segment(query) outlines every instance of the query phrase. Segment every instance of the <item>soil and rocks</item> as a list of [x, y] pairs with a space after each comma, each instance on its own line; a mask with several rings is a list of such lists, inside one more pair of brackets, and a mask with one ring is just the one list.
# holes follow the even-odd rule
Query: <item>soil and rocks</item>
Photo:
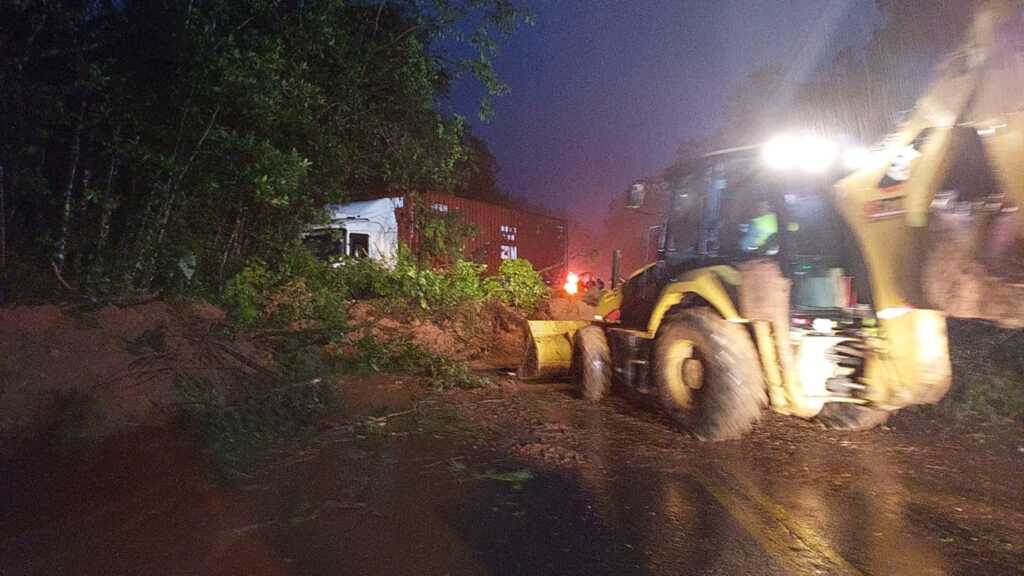
[[969, 214], [949, 213], [938, 213], [929, 228], [929, 243], [931, 247], [922, 264], [922, 276], [924, 295], [932, 305], [946, 312], [950, 317], [988, 320], [1009, 328], [1024, 329], [1024, 245], [1016, 237], [1021, 214], [1014, 212], [997, 218], [986, 228], [982, 217]]
[[[183, 379], [197, 379], [223, 387], [277, 374], [279, 338], [295, 334], [298, 329], [238, 331], [226, 318], [222, 309], [203, 303], [142, 298], [96, 305], [37, 305], [0, 308], [0, 454], [16, 452], [35, 440], [75, 446], [135, 428], [166, 426], [176, 417], [181, 400], [174, 387]], [[350, 328], [341, 345], [365, 338], [407, 341], [420, 348], [483, 370], [512, 369], [520, 362], [526, 330], [526, 316], [502, 303], [490, 303], [459, 314], [432, 314], [416, 309], [390, 310], [381, 303], [353, 302], [347, 310]], [[324, 357], [337, 357], [338, 345], [331, 344], [323, 348]]]
[[144, 573], [217, 574], [804, 574], [1017, 574], [1024, 557], [1024, 512], [1018, 481], [1024, 471], [1024, 433], [1011, 427], [910, 412], [895, 416], [886, 428], [864, 433], [829, 432], [812, 423], [769, 414], [744, 440], [711, 444], [694, 440], [636, 402], [615, 396], [597, 405], [579, 400], [566, 383], [523, 383], [498, 375], [483, 389], [428, 392], [413, 378], [376, 375], [345, 381], [342, 413], [311, 440], [279, 448], [245, 477], [227, 485], [214, 479], [189, 441], [168, 431], [112, 436], [55, 465], [20, 464], [0, 493], [11, 506], [0, 523], [0, 557], [8, 574], [125, 574]]
[[455, 360], [468, 363], [474, 369], [485, 371], [514, 369], [522, 362], [528, 330], [526, 320], [571, 320], [592, 318], [592, 308], [579, 299], [553, 298], [538, 309], [528, 314], [500, 302], [490, 302], [471, 306], [456, 311], [430, 312], [413, 307], [398, 307], [393, 303], [369, 302], [355, 302], [349, 306], [347, 316], [353, 330], [345, 337], [349, 344], [366, 337], [387, 340], [406, 340], [423, 349]]
[[422, 349], [454, 360], [468, 363], [472, 367], [482, 370], [513, 367], [519, 364], [526, 335], [526, 315], [500, 302], [490, 302], [453, 313], [429, 312], [413, 308], [394, 309], [392, 305], [371, 302], [356, 302], [349, 306], [347, 317], [352, 329], [345, 337], [346, 342], [353, 343], [366, 337], [382, 340], [405, 340]]
[[[173, 379], [186, 371], [252, 375], [275, 367], [264, 336], [232, 334], [220, 311], [208, 306], [151, 301], [88, 309], [46, 306], [0, 310], [0, 344], [5, 352], [3, 402], [5, 423], [48, 434], [38, 423], [56, 422], [65, 430], [91, 430], [93, 440], [55, 458], [23, 458], [9, 464], [0, 496], [0, 568], [6, 574], [80, 573], [283, 574], [797, 574], [1016, 574], [1024, 563], [1024, 511], [1019, 481], [1024, 473], [1024, 430], [1021, 421], [936, 408], [901, 411], [884, 428], [864, 433], [838, 433], [802, 420], [767, 414], [747, 439], [711, 444], [692, 439], [639, 400], [614, 396], [598, 405], [578, 399], [567, 382], [519, 382], [504, 369], [518, 362], [524, 318], [501, 309], [480, 310], [475, 325], [493, 335], [486, 344], [461, 319], [392, 314], [373, 308], [350, 310], [350, 323], [360, 336], [409, 339], [425, 348], [476, 363], [491, 383], [477, 390], [432, 391], [417, 377], [390, 374], [342, 375], [336, 381], [343, 402], [312, 437], [277, 445], [247, 473], [227, 483], [213, 472], [192, 437], [166, 424], [174, 408]], [[973, 345], [978, 354], [956, 356], [960, 386], [992, 358], [1011, 357], [1018, 335], [979, 324], [953, 323], [950, 334]], [[55, 398], [96, 395], [95, 410], [60, 413]], [[548, 316], [577, 314], [570, 311], [547, 310]]]
[[249, 339], [233, 335], [221, 311], [214, 306], [158, 300], [118, 302], [101, 306], [40, 305], [0, 308], [0, 446], [8, 448], [41, 435], [58, 441], [87, 442], [134, 427], [160, 426], [168, 423], [175, 413], [174, 382], [180, 377], [192, 375], [208, 378], [245, 377], [268, 369], [272, 356]]

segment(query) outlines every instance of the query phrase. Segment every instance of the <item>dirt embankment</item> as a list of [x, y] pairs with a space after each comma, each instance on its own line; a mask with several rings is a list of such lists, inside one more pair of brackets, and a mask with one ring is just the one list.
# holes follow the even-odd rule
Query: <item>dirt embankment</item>
[[268, 369], [269, 356], [247, 340], [230, 337], [223, 313], [213, 306], [149, 301], [141, 303], [112, 304], [97, 308], [49, 305], [0, 308], [0, 450], [14, 449], [18, 442], [42, 435], [55, 435], [66, 441], [90, 440], [133, 426], [163, 424], [174, 415], [175, 402], [174, 383], [180, 377], [192, 375], [215, 380], [252, 374]]
[[[181, 401], [174, 384], [190, 377], [228, 389], [233, 384], [245, 384], [256, 377], [275, 376], [277, 330], [239, 334], [228, 324], [223, 311], [213, 306], [152, 300], [99, 306], [40, 305], [0, 308], [0, 454], [15, 451], [27, 440], [50, 437], [59, 443], [89, 441], [130, 428], [165, 424], [174, 417]], [[351, 303], [348, 312], [351, 331], [344, 336], [349, 345], [364, 337], [406, 340], [422, 348], [483, 370], [512, 369], [520, 362], [526, 330], [525, 315], [497, 302], [449, 316], [418, 311], [388, 309], [371, 303]]]
[[530, 315], [499, 302], [494, 302], [468, 307], [455, 313], [436, 313], [413, 309], [398, 309], [374, 302], [354, 302], [348, 308], [348, 319], [353, 329], [345, 338], [350, 344], [364, 337], [387, 340], [404, 339], [419, 347], [439, 355], [465, 362], [477, 370], [513, 370], [519, 365], [526, 350], [527, 319], [559, 320], [592, 318], [592, 308], [577, 299], [571, 300], [554, 298]]

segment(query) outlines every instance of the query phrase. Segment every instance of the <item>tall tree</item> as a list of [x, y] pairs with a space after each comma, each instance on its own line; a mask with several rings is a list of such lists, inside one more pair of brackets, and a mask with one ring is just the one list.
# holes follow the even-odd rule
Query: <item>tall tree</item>
[[498, 186], [497, 178], [500, 168], [494, 155], [485, 141], [468, 131], [464, 135], [465, 156], [456, 164], [457, 180], [455, 187], [455, 193], [460, 196], [494, 202], [508, 202], [508, 197]]
[[[11, 244], [20, 255], [46, 263], [82, 262], [83, 278], [114, 280], [142, 289], [184, 281], [179, 262], [195, 258], [197, 281], [216, 287], [247, 257], [273, 258], [325, 204], [365, 190], [452, 189], [473, 142], [463, 139], [464, 120], [441, 114], [439, 103], [453, 81], [472, 75], [485, 85], [488, 99], [505, 90], [490, 63], [498, 41], [513, 31], [524, 17], [512, 0], [313, 0], [309, 1], [145, 0], [35, 0], [0, 4], [0, 123], [0, 164], [6, 167]], [[469, 50], [445, 51], [455, 41]]]

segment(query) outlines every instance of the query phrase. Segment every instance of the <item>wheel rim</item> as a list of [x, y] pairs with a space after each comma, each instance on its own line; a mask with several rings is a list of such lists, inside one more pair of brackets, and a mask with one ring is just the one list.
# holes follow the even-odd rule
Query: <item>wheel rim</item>
[[671, 343], [666, 354], [665, 378], [666, 390], [674, 404], [681, 407], [689, 407], [692, 403], [692, 391], [701, 388], [703, 384], [703, 364], [694, 357], [694, 348], [693, 343], [687, 340], [678, 340]]
[[691, 357], [683, 361], [682, 370], [682, 376], [684, 384], [690, 389], [694, 390], [698, 390], [702, 388], [704, 384], [704, 367], [702, 362], [698, 359]]

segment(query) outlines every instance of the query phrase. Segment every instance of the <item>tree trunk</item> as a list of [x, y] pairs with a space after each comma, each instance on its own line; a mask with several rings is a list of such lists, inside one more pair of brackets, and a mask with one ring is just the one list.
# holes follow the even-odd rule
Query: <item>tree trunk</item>
[[[134, 226], [134, 231], [124, 230], [119, 238], [117, 254], [111, 270], [116, 270], [122, 282], [128, 284], [132, 279], [131, 274], [135, 267], [126, 265], [129, 261], [133, 252], [137, 247], [139, 236], [139, 232], [145, 229], [146, 221], [145, 222], [146, 214], [144, 211], [141, 222], [138, 226]], [[129, 186], [126, 198], [138, 198], [138, 182], [137, 178], [134, 174], [129, 177]]]
[[88, 169], [84, 169], [81, 185], [81, 191], [75, 213], [78, 222], [74, 229], [74, 235], [77, 239], [77, 244], [73, 252], [74, 256], [72, 270], [75, 277], [81, 282], [81, 275], [83, 256], [87, 246], [86, 237], [85, 214], [88, 207], [88, 190], [91, 180], [91, 171]]
[[80, 107], [72, 137], [68, 162], [68, 175], [67, 182], [64, 188], [60, 231], [54, 255], [54, 262], [58, 271], [63, 271], [64, 263], [66, 258], [68, 234], [72, 217], [72, 199], [75, 180], [79, 162], [81, 143], [81, 135], [84, 123], [85, 106], [83, 102]]
[[[154, 192], [150, 189], [143, 212], [141, 222], [131, 242], [134, 250], [134, 260], [125, 274], [125, 280], [136, 284], [143, 270], [150, 245], [149, 239], [151, 235], [150, 231], [151, 223], [158, 202], [157, 198], [159, 194]], [[132, 194], [134, 197], [137, 181], [133, 179], [132, 188]]]
[[193, 148], [189, 157], [177, 172], [172, 171], [165, 186], [166, 191], [166, 199], [158, 214], [156, 236], [150, 247], [149, 262], [141, 258], [139, 264], [146, 264], [142, 267], [143, 279], [139, 287], [144, 291], [149, 291], [156, 272], [156, 258], [159, 254], [178, 196], [181, 185], [209, 135], [216, 121], [220, 107], [218, 106], [214, 111], [204, 131]]
[[225, 248], [221, 263], [220, 264], [218, 274], [218, 285], [222, 290], [225, 283], [224, 270], [239, 237], [241, 232], [244, 215], [244, 209], [240, 209], [237, 213], [234, 225]]
[[7, 297], [7, 290], [8, 286], [7, 277], [6, 242], [6, 237], [7, 233], [6, 228], [5, 189], [5, 179], [4, 166], [0, 163], [0, 304], [6, 303]]
[[116, 179], [118, 168], [118, 159], [116, 155], [111, 158], [110, 166], [108, 171], [106, 185], [103, 199], [102, 199], [100, 219], [93, 259], [93, 263], [91, 267], [94, 274], [103, 266], [104, 257], [104, 253], [109, 235], [112, 214], [117, 204], [113, 190], [113, 186]]
[[152, 234], [147, 234], [136, 264], [136, 274], [142, 274], [137, 287], [144, 292], [150, 290], [156, 271], [156, 260], [163, 242], [177, 196], [175, 179], [171, 178], [166, 185], [167, 189], [163, 205], [158, 208], [157, 212], [155, 238]]

